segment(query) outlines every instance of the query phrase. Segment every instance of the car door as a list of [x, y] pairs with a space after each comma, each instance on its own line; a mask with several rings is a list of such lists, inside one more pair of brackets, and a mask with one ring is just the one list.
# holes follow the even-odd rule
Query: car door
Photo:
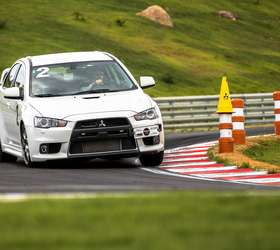
[[15, 118], [15, 111], [16, 103], [15, 105], [16, 100], [13, 100], [4, 98], [4, 90], [8, 88], [14, 87], [15, 81], [20, 65], [21, 64], [17, 63], [11, 69], [3, 84], [0, 88], [0, 100], [1, 126], [3, 126], [3, 133], [2, 140], [4, 137], [4, 139], [3, 143], [10, 144], [17, 144], [15, 138], [13, 134], [13, 130], [14, 130], [13, 126], [15, 126], [15, 121], [13, 121]]
[[[19, 146], [21, 145], [20, 138], [20, 131], [19, 114], [21, 113], [21, 109], [23, 102], [23, 100], [16, 100], [10, 99], [10, 103], [9, 107], [10, 111], [10, 116], [9, 116], [11, 120], [8, 120], [9, 124], [9, 129], [10, 137], [12, 142]], [[26, 72], [24, 64], [20, 64], [20, 68], [19, 69], [16, 77], [14, 81], [14, 87], [16, 87], [20, 88], [23, 97], [24, 95], [23, 93], [24, 89]]]

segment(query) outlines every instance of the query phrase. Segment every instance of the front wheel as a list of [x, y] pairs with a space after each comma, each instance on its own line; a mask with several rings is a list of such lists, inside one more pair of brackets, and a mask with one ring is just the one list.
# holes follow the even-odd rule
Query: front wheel
[[162, 163], [164, 154], [164, 151], [161, 151], [161, 152], [153, 154], [145, 154], [140, 156], [139, 159], [141, 163], [143, 166], [147, 166], [148, 168], [148, 166], [153, 167], [158, 166]]
[[21, 141], [23, 156], [24, 162], [27, 167], [35, 167], [35, 163], [31, 161], [30, 150], [28, 142], [27, 134], [24, 126], [22, 126], [21, 129]]

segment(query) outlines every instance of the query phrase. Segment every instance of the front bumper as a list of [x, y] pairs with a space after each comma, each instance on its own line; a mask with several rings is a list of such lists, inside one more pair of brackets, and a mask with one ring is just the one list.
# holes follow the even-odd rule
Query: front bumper
[[[135, 140], [136, 147], [134, 149], [97, 152], [74, 154], [70, 152], [71, 140], [73, 137], [73, 131], [77, 122], [68, 122], [67, 126], [63, 128], [57, 128], [43, 129], [31, 127], [26, 127], [29, 140], [29, 144], [32, 162], [33, 161], [37, 162], [42, 161], [84, 157], [89, 158], [104, 158], [113, 156], [128, 157], [151, 153], [159, 152], [164, 150], [164, 133], [161, 119], [150, 120], [138, 122], [133, 119], [135, 118], [128, 118], [132, 131], [132, 135]], [[52, 143], [61, 144], [60, 150], [57, 153], [43, 154], [39, 151], [42, 144], [54, 144]], [[152, 140], [146, 138], [156, 138], [156, 144], [150, 143]], [[149, 134], [147, 133], [147, 129], [149, 130]]]

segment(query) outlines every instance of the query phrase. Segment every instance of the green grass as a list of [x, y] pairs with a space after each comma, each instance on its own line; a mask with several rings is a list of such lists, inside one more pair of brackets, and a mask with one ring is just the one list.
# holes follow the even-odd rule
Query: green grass
[[[280, 88], [280, 70], [279, 66], [280, 58], [279, 46], [280, 42], [280, 6], [278, 0], [260, 1], [260, 4], [255, 4], [256, 0], [219, 0], [211, 1], [205, 0], [187, 1], [177, 0], [129, 0], [65, 0], [57, 1], [39, 0], [19, 1], [13, 0], [7, 1], [1, 0], [0, 22], [6, 22], [0, 30], [0, 69], [7, 67], [18, 58], [28, 55], [69, 51], [103, 50], [111, 52], [123, 60], [137, 78], [141, 75], [154, 75], [158, 83], [157, 87], [146, 91], [155, 96], [218, 94], [222, 75], [227, 74], [230, 81], [231, 93], [266, 92], [273, 91]], [[155, 3], [159, 4], [168, 9], [175, 25], [174, 29], [163, 27], [138, 16], [134, 14]], [[236, 22], [229, 21], [218, 17], [216, 12], [223, 9], [229, 10], [240, 15], [240, 20]]]
[[216, 155], [214, 151], [215, 151], [215, 146], [212, 147], [208, 150], [207, 155], [209, 159], [210, 160], [215, 161], [215, 162], [223, 164], [227, 166], [234, 165], [234, 164], [227, 159], [221, 158], [220, 156]]
[[266, 250], [279, 248], [279, 225], [280, 211], [278, 207], [280, 198], [279, 193], [274, 193], [218, 192], [177, 192], [146, 195], [136, 194], [120, 198], [101, 197], [93, 199], [72, 199], [52, 200], [48, 199], [30, 200], [19, 202], [0, 202], [0, 218], [1, 222], [0, 233], [0, 249], [20, 249], [34, 250], [41, 249], [80, 249], [96, 249], [101, 250], [105, 249], [134, 250], [159, 250], [172, 249], [176, 250], [189, 249], [196, 250], [201, 249], [216, 250], [225, 249], [230, 250], [243, 249]]
[[274, 139], [270, 140], [267, 140], [258, 142], [258, 144], [246, 149], [243, 153], [249, 157], [255, 160], [256, 160], [269, 163], [275, 165], [280, 166], [280, 153], [279, 155], [280, 149], [280, 139]]

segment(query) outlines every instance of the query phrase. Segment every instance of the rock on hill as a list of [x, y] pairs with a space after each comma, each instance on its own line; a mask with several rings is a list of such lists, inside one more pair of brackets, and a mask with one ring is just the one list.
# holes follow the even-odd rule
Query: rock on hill
[[167, 12], [160, 6], [156, 5], [153, 5], [140, 12], [139, 11], [136, 15], [144, 17], [160, 24], [164, 26], [174, 27], [171, 19]]

